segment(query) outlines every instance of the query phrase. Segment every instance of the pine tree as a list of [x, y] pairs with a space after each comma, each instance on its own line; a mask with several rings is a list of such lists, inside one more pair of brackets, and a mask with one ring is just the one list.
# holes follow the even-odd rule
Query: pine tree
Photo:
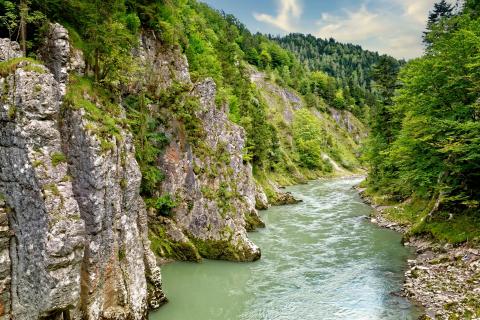
[[424, 33], [423, 38], [423, 42], [427, 45], [427, 49], [433, 41], [431, 37], [434, 37], [436, 31], [436, 27], [438, 26], [442, 19], [447, 19], [452, 17], [453, 15], [454, 6], [448, 3], [444, 0], [442, 0], [435, 4], [433, 10], [430, 12], [427, 24], [427, 29]]
[[444, 0], [439, 1], [441, 2], [435, 4], [434, 7], [433, 11], [429, 14], [428, 24], [434, 24], [438, 22], [443, 18], [448, 18], [452, 16], [454, 7], [453, 5], [449, 4]]

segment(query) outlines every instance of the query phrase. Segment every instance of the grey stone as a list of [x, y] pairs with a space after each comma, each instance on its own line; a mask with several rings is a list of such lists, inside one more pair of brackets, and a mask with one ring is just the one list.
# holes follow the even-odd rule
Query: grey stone
[[10, 39], [2, 38], [0, 40], [0, 62], [8, 61], [9, 60], [14, 58], [18, 58], [23, 56], [23, 53], [21, 52], [19, 44], [15, 41], [11, 41]]
[[[51, 73], [40, 73], [22, 70], [23, 63], [12, 74], [0, 80], [3, 100], [3, 104], [0, 108], [0, 193], [6, 197], [6, 205], [10, 208], [9, 223], [13, 236], [10, 242], [11, 272], [11, 316], [16, 319], [34, 319], [67, 309], [77, 304], [80, 299], [80, 273], [84, 244], [84, 226], [77, 203], [73, 196], [72, 185], [67, 178], [67, 165], [63, 162], [55, 164], [52, 160], [56, 154], [63, 154], [60, 133], [58, 129], [59, 99], [58, 84]], [[40, 71], [42, 66], [36, 66]]]

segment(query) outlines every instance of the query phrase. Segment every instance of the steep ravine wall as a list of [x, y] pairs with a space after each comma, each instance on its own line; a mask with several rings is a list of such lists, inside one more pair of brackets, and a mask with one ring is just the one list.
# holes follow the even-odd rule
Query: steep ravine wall
[[[52, 318], [61, 319], [145, 319], [149, 308], [161, 305], [165, 299], [161, 290], [160, 272], [150, 248], [148, 237], [147, 214], [143, 201], [139, 194], [141, 176], [128, 132], [120, 132], [125, 141], [111, 141], [112, 148], [106, 151], [101, 148], [99, 138], [89, 130], [83, 109], [74, 110], [62, 105], [69, 70], [73, 69], [67, 30], [55, 24], [43, 56], [57, 57], [52, 60], [45, 59], [50, 69], [30, 61], [20, 60], [13, 64], [8, 74], [0, 78], [0, 227], [1, 262], [0, 267], [0, 315], [5, 318], [26, 319]], [[11, 45], [7, 56], [0, 57], [4, 61], [11, 58], [13, 51], [19, 56], [17, 43], [3, 42]], [[8, 217], [8, 228], [4, 216]]]
[[[166, 90], [175, 84], [190, 87], [189, 97], [199, 102], [194, 115], [199, 121], [202, 133], [201, 141], [192, 142], [187, 139], [184, 125], [178, 115], [170, 109], [161, 111], [168, 120], [158, 130], [165, 133], [169, 142], [159, 161], [159, 167], [166, 176], [158, 192], [173, 196], [177, 203], [171, 217], [160, 217], [150, 213], [150, 234], [155, 252], [161, 256], [184, 260], [199, 260], [201, 257], [239, 261], [251, 261], [260, 258], [260, 249], [247, 238], [247, 231], [263, 225], [255, 208], [257, 196], [263, 192], [257, 188], [253, 178], [251, 166], [243, 161], [243, 150], [246, 138], [244, 129], [228, 120], [228, 106], [216, 104], [216, 86], [213, 80], [207, 79], [199, 83], [192, 84], [189, 73], [187, 60], [177, 49], [164, 47], [148, 33], [142, 36], [140, 49], [138, 55], [146, 72], [142, 78], [145, 82], [143, 86], [149, 88], [151, 95]], [[153, 110], [158, 108], [154, 102], [149, 108]]]
[[[260, 258], [260, 249], [248, 239], [247, 232], [263, 225], [256, 208], [259, 201], [266, 207], [266, 197], [254, 181], [251, 166], [243, 161], [245, 131], [228, 120], [228, 107], [216, 105], [216, 84], [210, 79], [194, 84], [190, 81], [187, 59], [174, 48], [165, 48], [153, 37], [142, 35], [140, 48], [134, 54], [143, 66], [128, 88], [134, 94], [145, 90], [157, 95], [178, 83], [191, 87], [188, 96], [199, 103], [194, 115], [201, 125], [203, 134], [201, 147], [186, 141], [183, 124], [173, 110], [163, 110], [169, 120], [157, 130], [164, 132], [170, 141], [158, 161], [158, 168], [164, 172], [165, 178], [158, 192], [175, 195], [177, 205], [172, 216], [162, 217], [147, 209], [140, 194], [141, 174], [135, 158], [134, 138], [125, 124], [126, 113], [118, 106], [119, 113], [113, 116], [115, 135], [101, 134], [102, 119], [92, 117], [91, 112], [69, 96], [69, 78], [74, 82], [82, 78], [85, 66], [81, 52], [71, 46], [67, 30], [60, 25], [53, 24], [39, 53], [42, 63], [21, 58], [18, 43], [2, 40], [0, 62], [9, 60], [0, 80], [0, 238], [0, 317], [20, 319], [145, 319], [149, 309], [158, 307], [166, 301], [161, 288], [161, 276], [152, 247], [158, 256], [186, 260], [198, 260], [203, 257], [239, 261], [251, 261]], [[80, 98], [103, 112], [109, 108], [87, 91], [80, 92]]]

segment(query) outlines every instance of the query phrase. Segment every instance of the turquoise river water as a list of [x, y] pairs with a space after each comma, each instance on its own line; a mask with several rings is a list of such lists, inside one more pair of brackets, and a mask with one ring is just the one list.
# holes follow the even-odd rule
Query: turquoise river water
[[360, 320], [397, 320], [416, 319], [419, 315], [419, 310], [407, 301], [394, 293], [401, 289], [406, 262], [412, 253], [401, 245], [401, 236], [393, 231], [383, 229], [371, 224], [366, 218], [372, 209], [363, 203], [352, 186], [361, 181], [357, 178], [318, 181], [288, 188], [302, 203], [290, 206], [274, 207], [261, 214], [268, 227], [250, 235], [251, 239], [262, 249], [262, 259], [253, 263], [233, 263], [218, 261], [205, 261], [199, 264], [189, 263], [173, 263], [162, 268], [164, 288], [170, 302], [150, 316], [150, 320], [324, 320], [337, 319]]

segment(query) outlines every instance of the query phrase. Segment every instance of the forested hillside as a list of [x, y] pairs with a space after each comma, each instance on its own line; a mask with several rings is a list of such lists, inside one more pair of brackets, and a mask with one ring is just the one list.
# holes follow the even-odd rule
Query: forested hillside
[[[297, 34], [291, 34], [281, 37], [277, 36], [275, 37], [269, 36], [269, 38], [280, 44], [284, 48], [294, 53], [306, 67], [310, 71], [321, 71], [334, 78], [338, 86], [343, 89], [343, 94], [348, 101], [352, 101], [351, 105], [359, 115], [364, 114], [369, 105], [373, 105], [379, 96], [373, 85], [372, 72], [372, 68], [380, 61], [381, 57], [378, 53], [365, 50], [359, 45], [339, 43], [333, 39], [323, 39], [317, 38], [311, 35]], [[352, 106], [358, 106], [356, 109]]]
[[412, 60], [400, 69], [396, 61], [384, 59], [375, 67], [374, 77], [376, 84], [384, 94], [384, 102], [372, 112], [371, 133], [367, 155], [371, 167], [368, 180], [370, 192], [386, 195], [384, 202], [404, 202], [401, 206], [390, 210], [390, 216], [413, 226], [411, 233], [432, 235], [438, 239], [455, 242], [478, 241], [480, 234], [480, 171], [479, 72], [480, 24], [477, 1], [467, 1], [458, 13], [446, 2], [438, 3], [431, 14], [424, 37], [426, 52], [423, 57]]

